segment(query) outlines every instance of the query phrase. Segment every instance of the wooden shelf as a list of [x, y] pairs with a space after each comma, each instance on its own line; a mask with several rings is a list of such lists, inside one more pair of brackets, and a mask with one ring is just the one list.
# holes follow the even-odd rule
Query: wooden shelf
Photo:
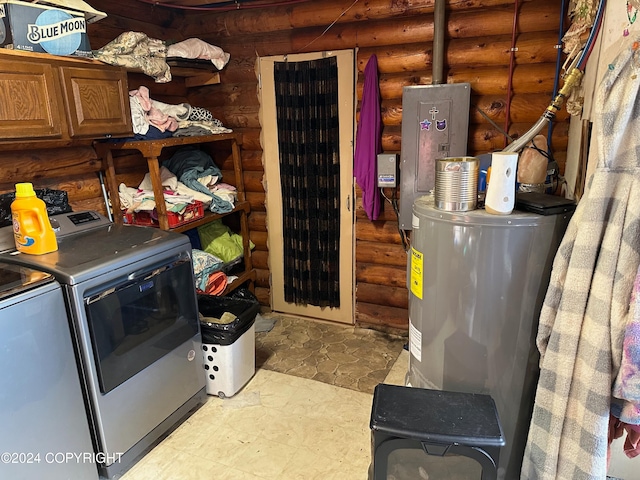
[[[185, 86], [189, 88], [207, 85], [212, 85], [221, 83], [219, 71], [208, 61], [208, 68], [201, 66], [190, 66], [181, 64], [175, 65], [170, 59], [166, 62], [169, 65], [171, 76], [184, 78]], [[129, 68], [128, 71], [132, 73], [144, 74], [144, 72], [140, 69]]]
[[[239, 278], [228, 287], [229, 291], [244, 283], [249, 282], [249, 288], [253, 293], [256, 274], [252, 267], [248, 221], [248, 215], [250, 211], [250, 205], [245, 196], [243, 174], [241, 162], [240, 147], [242, 140], [242, 135], [237, 133], [187, 137], [173, 137], [155, 140], [130, 141], [120, 142], [99, 142], [95, 144], [95, 148], [102, 160], [106, 179], [106, 184], [112, 206], [114, 222], [122, 225], [123, 219], [115, 168], [113, 157], [113, 151], [137, 151], [146, 159], [150, 179], [152, 183], [158, 218], [159, 228], [176, 232], [184, 232], [216, 220], [232, 215], [240, 215], [240, 234], [242, 238], [244, 271], [237, 274]], [[167, 213], [166, 203], [164, 199], [164, 190], [160, 176], [160, 166], [159, 158], [164, 148], [188, 145], [219, 143], [224, 141], [230, 142], [238, 200], [232, 211], [225, 213], [215, 213], [207, 210], [202, 218], [174, 228], [170, 228]]]
[[[161, 229], [170, 230], [164, 198], [164, 189], [160, 177], [159, 157], [164, 148], [227, 141], [231, 142], [231, 146], [235, 177], [238, 202], [246, 201], [245, 195], [239, 145], [242, 141], [242, 135], [238, 133], [229, 133], [211, 135], [186, 137], [172, 137], [155, 140], [127, 141], [123, 142], [103, 142], [95, 144], [96, 151], [103, 161], [103, 168], [106, 174], [107, 188], [110, 193], [111, 201], [114, 212], [121, 212], [118, 190], [118, 186], [112, 152], [130, 150], [140, 152], [146, 160], [156, 202], [156, 209]], [[119, 215], [114, 215], [115, 223], [123, 222]]]
[[18, 57], [37, 59], [52, 61], [60, 61], [77, 63], [79, 65], [89, 65], [104, 66], [109, 64], [98, 60], [84, 57], [68, 55], [63, 56], [37, 52], [31, 52], [22, 50], [18, 50], [6, 48], [0, 48], [0, 55], [10, 56], [18, 60]]
[[[195, 66], [171, 65], [171, 61], [168, 61], [172, 77], [181, 77], [185, 79], [185, 86], [188, 88], [216, 84], [220, 84], [220, 73], [211, 63], [208, 69], [203, 66]], [[74, 56], [58, 56], [45, 53], [33, 52], [3, 48], [0, 48], [0, 55], [4, 55], [18, 59], [19, 57], [36, 59], [64, 61], [70, 63], [74, 63], [80, 66], [114, 66], [96, 59]], [[127, 69], [128, 72], [145, 74], [141, 69], [140, 69]]]
[[167, 64], [169, 65], [172, 76], [185, 77], [185, 86], [188, 88], [207, 85], [220, 84], [220, 75], [218, 70], [209, 60], [187, 59], [173, 57], [167, 59]]
[[256, 277], [256, 271], [252, 269], [253, 270], [243, 272], [238, 275], [236, 280], [230, 284], [228, 284], [224, 291], [222, 295], [227, 295], [249, 281], [251, 286], [255, 283]]
[[[180, 67], [171, 67], [170, 70], [172, 77], [183, 77], [187, 88], [197, 87], [207, 85], [221, 84], [219, 72], [209, 72], [199, 69]], [[142, 70], [136, 69], [128, 69], [129, 72], [143, 74]]]
[[158, 157], [164, 148], [178, 146], [193, 144], [199, 144], [224, 141], [234, 141], [238, 145], [242, 145], [242, 134], [238, 133], [228, 133], [224, 134], [216, 134], [200, 136], [180, 137], [171, 137], [155, 140], [149, 140], [113, 142], [97, 144], [96, 148], [106, 145], [109, 150], [136, 150], [146, 157]]

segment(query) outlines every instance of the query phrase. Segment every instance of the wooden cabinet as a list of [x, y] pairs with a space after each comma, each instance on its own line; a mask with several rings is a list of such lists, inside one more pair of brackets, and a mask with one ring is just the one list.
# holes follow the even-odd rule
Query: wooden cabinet
[[0, 50], [0, 145], [5, 149], [52, 148], [72, 145], [90, 144], [94, 139], [133, 135], [130, 109], [126, 70], [86, 59], [4, 50]]
[[107, 136], [133, 135], [126, 71], [118, 68], [96, 68], [61, 66], [60, 73], [69, 128], [69, 133], [72, 138], [87, 137], [95, 139]]
[[[239, 233], [242, 237], [244, 261], [240, 271], [232, 273], [239, 278], [228, 286], [225, 294], [244, 284], [249, 284], [249, 288], [253, 293], [256, 273], [252, 266], [249, 236], [248, 214], [250, 213], [250, 205], [245, 196], [243, 175], [240, 152], [240, 146], [242, 142], [242, 135], [238, 133], [230, 133], [204, 136], [186, 137], [174, 137], [157, 140], [152, 140], [117, 142], [96, 142], [95, 147], [98, 155], [102, 158], [106, 181], [106, 185], [111, 203], [114, 223], [123, 224], [122, 210], [118, 190], [119, 186], [113, 152], [125, 152], [130, 151], [139, 152], [146, 161], [154, 193], [159, 226], [161, 229], [182, 232], [198, 227], [212, 221], [230, 216], [239, 216]], [[160, 172], [160, 156], [166, 148], [197, 144], [207, 144], [212, 150], [223, 143], [230, 144], [234, 170], [235, 183], [238, 198], [235, 207], [230, 213], [218, 214], [206, 210], [204, 217], [175, 228], [170, 229]]]
[[7, 139], [22, 139], [61, 138], [63, 133], [61, 125], [62, 111], [62, 105], [56, 82], [56, 72], [51, 65], [43, 63], [31, 63], [16, 61], [9, 61], [0, 57], [0, 137], [3, 141]]

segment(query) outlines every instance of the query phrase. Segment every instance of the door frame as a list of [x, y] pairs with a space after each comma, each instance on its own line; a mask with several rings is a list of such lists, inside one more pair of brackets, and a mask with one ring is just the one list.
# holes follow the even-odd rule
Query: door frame
[[[355, 320], [355, 233], [353, 160], [355, 135], [356, 83], [354, 50], [333, 51], [263, 57], [256, 60], [259, 82], [261, 141], [263, 149], [265, 200], [267, 214], [271, 307], [273, 311], [354, 325]], [[274, 63], [286, 61], [307, 61], [334, 56], [337, 58], [339, 90], [338, 94], [340, 135], [340, 189], [341, 193], [340, 226], [340, 308], [295, 305], [284, 300], [284, 256], [282, 238], [283, 223], [282, 216], [282, 195], [280, 181], [279, 154], [275, 98]]]

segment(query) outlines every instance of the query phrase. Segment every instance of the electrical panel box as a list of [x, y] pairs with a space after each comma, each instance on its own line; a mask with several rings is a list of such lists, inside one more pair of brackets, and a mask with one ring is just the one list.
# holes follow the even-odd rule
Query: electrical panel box
[[412, 230], [412, 209], [415, 198], [431, 193], [435, 187], [435, 168], [437, 159], [467, 155], [467, 147], [471, 88], [469, 83], [409, 86], [403, 88], [401, 163], [400, 215], [399, 224], [400, 229]]
[[378, 188], [393, 188], [397, 187], [397, 154], [386, 154], [382, 153], [377, 155], [377, 184]]

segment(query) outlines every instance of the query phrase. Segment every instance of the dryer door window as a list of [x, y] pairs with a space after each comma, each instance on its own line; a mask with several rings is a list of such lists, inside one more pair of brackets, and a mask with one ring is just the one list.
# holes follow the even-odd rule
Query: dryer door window
[[180, 260], [172, 264], [140, 274], [133, 274], [114, 286], [108, 286], [85, 297], [86, 310], [100, 386], [102, 393], [109, 392], [197, 334], [199, 329], [196, 297], [191, 263], [187, 260]]

